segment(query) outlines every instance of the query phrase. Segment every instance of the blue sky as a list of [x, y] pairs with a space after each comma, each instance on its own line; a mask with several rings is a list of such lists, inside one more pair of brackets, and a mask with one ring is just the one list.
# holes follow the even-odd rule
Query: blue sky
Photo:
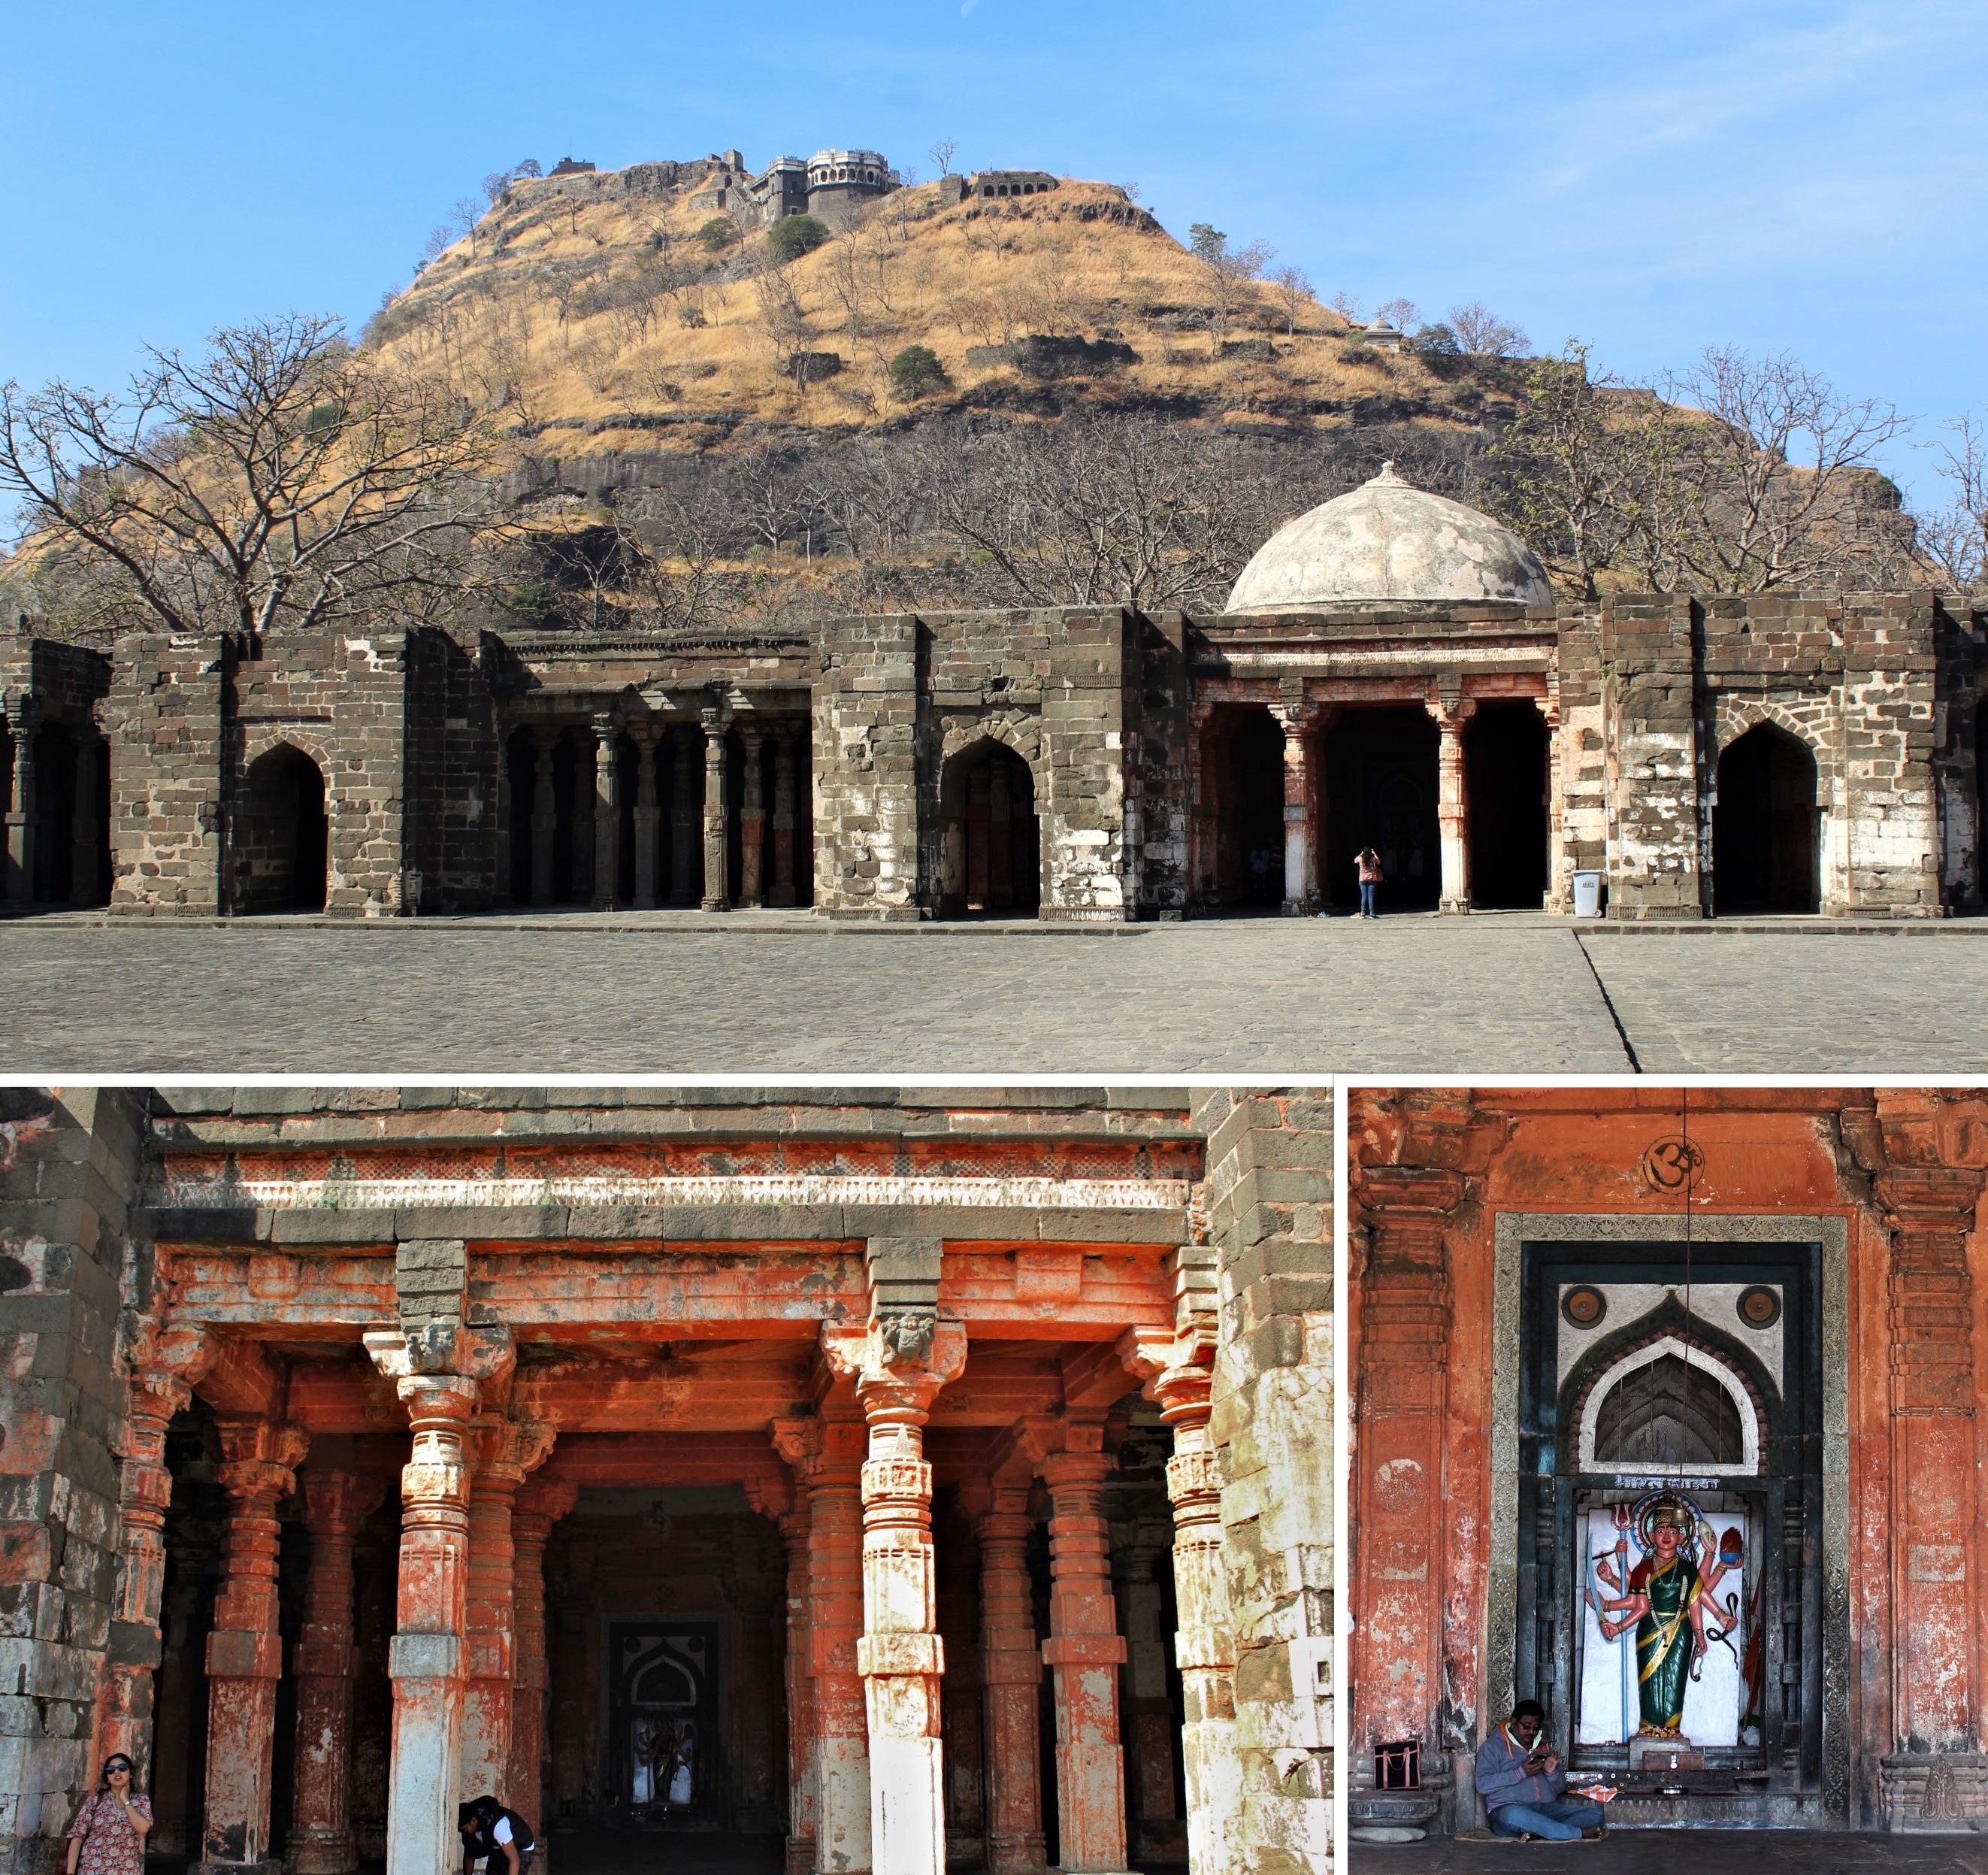
[[[877, 0], [827, 6], [437, 0], [326, 8], [94, 0], [92, 5], [7, 6], [0, 21], [0, 154], [8, 178], [0, 269], [0, 377], [116, 381], [142, 341], [190, 345], [216, 323], [289, 306], [363, 318], [408, 276], [427, 232], [492, 168], [570, 154], [609, 166], [739, 146], [753, 163], [832, 143], [871, 145], [929, 175], [935, 140], [957, 139], [959, 167], [1012, 164], [1128, 183], [1174, 232], [1204, 219], [1304, 267], [1323, 293], [1414, 299], [1428, 317], [1472, 298], [1519, 322], [1543, 348], [1580, 334], [1606, 367], [1643, 377], [1719, 341], [1790, 351], [1854, 394], [1886, 397], [1916, 417], [1922, 445], [1946, 418], [1988, 403], [1982, 314], [1988, 263], [1988, 7], [1978, 0], [1579, 5], [1555, 0], [1178, 4], [1175, 0]], [[1927, 451], [1901, 444], [1890, 466], [1918, 495], [1938, 499]]]

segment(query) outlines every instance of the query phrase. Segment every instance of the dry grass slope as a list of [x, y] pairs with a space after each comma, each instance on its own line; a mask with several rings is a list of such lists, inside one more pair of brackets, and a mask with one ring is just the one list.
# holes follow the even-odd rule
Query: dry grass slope
[[[1338, 314], [1305, 297], [1293, 309], [1266, 283], [1247, 286], [1220, 332], [1203, 266], [1117, 187], [1080, 181], [1022, 201], [942, 205], [935, 183], [900, 191], [784, 270], [763, 263], [764, 231], [751, 228], [715, 252], [698, 238], [715, 212], [692, 201], [702, 179], [695, 166], [651, 165], [614, 174], [522, 181], [375, 320], [368, 336], [388, 357], [448, 374], [485, 408], [504, 413], [522, 451], [556, 455], [705, 449], [739, 434], [792, 429], [848, 435], [917, 412], [977, 407], [1026, 417], [1094, 404], [1275, 432], [1378, 418], [1469, 421], [1479, 391], [1438, 379], [1415, 354], [1374, 352]], [[1038, 375], [986, 353], [1031, 333], [1128, 344], [1134, 361], [1045, 385]], [[893, 398], [888, 361], [914, 343], [937, 354], [949, 382], [913, 405]], [[792, 367], [796, 352], [833, 354], [838, 362], [814, 382]], [[671, 187], [653, 179], [675, 167]]]

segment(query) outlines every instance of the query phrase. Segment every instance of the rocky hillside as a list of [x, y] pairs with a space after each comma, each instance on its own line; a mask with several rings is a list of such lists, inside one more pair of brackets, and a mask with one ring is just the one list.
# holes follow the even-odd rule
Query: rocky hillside
[[[726, 176], [714, 160], [515, 181], [474, 229], [436, 258], [371, 322], [367, 339], [389, 356], [447, 371], [484, 408], [499, 412], [526, 461], [698, 452], [806, 432], [824, 439], [957, 410], [1046, 418], [1078, 408], [1140, 410], [1271, 438], [1362, 423], [1472, 423], [1497, 396], [1496, 371], [1371, 347], [1336, 311], [1260, 279], [1227, 285], [1117, 187], [1070, 180], [1046, 194], [1009, 201], [944, 201], [937, 183], [897, 191], [811, 252], [780, 266], [769, 259], [766, 229], [740, 225], [712, 205]], [[890, 364], [910, 346], [927, 347], [944, 376], [908, 388]]]

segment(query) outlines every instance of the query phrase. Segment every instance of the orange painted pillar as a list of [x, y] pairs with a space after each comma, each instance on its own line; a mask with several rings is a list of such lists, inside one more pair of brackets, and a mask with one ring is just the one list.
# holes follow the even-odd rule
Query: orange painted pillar
[[1051, 1672], [1055, 1694], [1060, 1867], [1070, 1875], [1078, 1871], [1122, 1871], [1127, 1868], [1123, 1762], [1118, 1712], [1119, 1670], [1127, 1659], [1127, 1646], [1117, 1631], [1109, 1552], [1109, 1527], [1101, 1511], [1102, 1488], [1111, 1462], [1102, 1449], [1102, 1424], [1076, 1422], [1068, 1427], [1067, 1449], [1045, 1456], [1039, 1469], [1050, 1491], [1051, 1633], [1041, 1653]]
[[353, 1570], [353, 1545], [355, 1531], [384, 1496], [382, 1480], [335, 1471], [305, 1477], [301, 1487], [312, 1548], [307, 1617], [292, 1660], [296, 1680], [296, 1724], [292, 1825], [286, 1841], [284, 1863], [296, 1875], [349, 1875], [358, 1860], [349, 1816], [352, 1772]]
[[99, 1761], [116, 1751], [127, 1755], [138, 1770], [137, 1783], [150, 1790], [156, 1674], [162, 1659], [161, 1606], [165, 1559], [163, 1528], [173, 1488], [163, 1449], [170, 1420], [191, 1399], [191, 1383], [211, 1366], [215, 1352], [207, 1336], [174, 1329], [161, 1338], [157, 1359], [133, 1375], [119, 1477], [120, 1522], [119, 1562], [111, 1638], [97, 1728]]
[[534, 1870], [543, 1868], [548, 1821], [543, 1771], [549, 1675], [546, 1645], [543, 1557], [552, 1526], [573, 1508], [577, 1497], [576, 1486], [548, 1483], [541, 1475], [528, 1480], [517, 1494], [512, 1518], [514, 1577], [515, 1669], [511, 1756], [505, 1801], [535, 1826], [542, 1847], [534, 1857]]
[[1028, 1511], [1028, 1487], [996, 1485], [974, 1520], [980, 1552], [982, 1663], [987, 1784], [987, 1866], [991, 1875], [1036, 1875], [1046, 1867], [1040, 1771], [1039, 1695], [1041, 1669], [1026, 1551], [1035, 1521]]
[[789, 1823], [786, 1846], [787, 1875], [812, 1875], [816, 1865], [819, 1789], [816, 1775], [816, 1729], [813, 1679], [810, 1655], [813, 1611], [811, 1576], [811, 1515], [805, 1504], [782, 1515], [777, 1520], [787, 1554], [786, 1685], [788, 1722]]
[[309, 1441], [300, 1427], [265, 1420], [225, 1418], [218, 1427], [224, 1459], [218, 1476], [228, 1498], [230, 1514], [223, 1576], [207, 1648], [209, 1708], [201, 1867], [216, 1870], [259, 1867], [268, 1860], [277, 1684], [282, 1669], [278, 1625], [278, 1501], [289, 1494]]
[[833, 1389], [818, 1417], [776, 1423], [774, 1443], [805, 1490], [807, 1512], [808, 1603], [807, 1675], [810, 1685], [812, 1730], [804, 1741], [809, 1764], [806, 1783], [814, 1829], [813, 1868], [822, 1875], [866, 1875], [871, 1867], [871, 1789], [867, 1719], [857, 1653], [863, 1627], [861, 1469], [867, 1443], [867, 1430], [846, 1386]]
[[521, 1484], [551, 1451], [555, 1430], [548, 1423], [484, 1415], [472, 1427], [469, 1440], [476, 1464], [468, 1511], [468, 1555], [465, 1583], [466, 1671], [462, 1782], [465, 1799], [487, 1794], [511, 1804], [507, 1784], [512, 1772], [516, 1676], [514, 1504]]
[[941, 1700], [943, 1650], [937, 1630], [931, 1526], [931, 1467], [923, 1458], [923, 1430], [937, 1393], [965, 1366], [965, 1333], [958, 1324], [927, 1319], [923, 1325], [875, 1322], [863, 1331], [828, 1330], [823, 1344], [831, 1367], [853, 1381], [868, 1425], [868, 1454], [862, 1468], [864, 1628], [857, 1655], [865, 1688], [871, 1769], [872, 1867], [877, 1875], [942, 1875], [945, 1866]]
[[764, 904], [766, 814], [765, 811], [762, 753], [765, 733], [754, 727], [741, 730], [744, 760], [739, 813], [742, 851], [741, 903], [752, 907]]

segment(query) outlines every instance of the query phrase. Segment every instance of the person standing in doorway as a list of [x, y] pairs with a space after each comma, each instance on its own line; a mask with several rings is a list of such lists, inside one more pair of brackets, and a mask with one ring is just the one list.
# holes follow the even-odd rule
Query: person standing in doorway
[[1359, 888], [1360, 916], [1372, 919], [1378, 916], [1375, 906], [1375, 890], [1384, 877], [1378, 853], [1370, 844], [1363, 847], [1356, 859]]

